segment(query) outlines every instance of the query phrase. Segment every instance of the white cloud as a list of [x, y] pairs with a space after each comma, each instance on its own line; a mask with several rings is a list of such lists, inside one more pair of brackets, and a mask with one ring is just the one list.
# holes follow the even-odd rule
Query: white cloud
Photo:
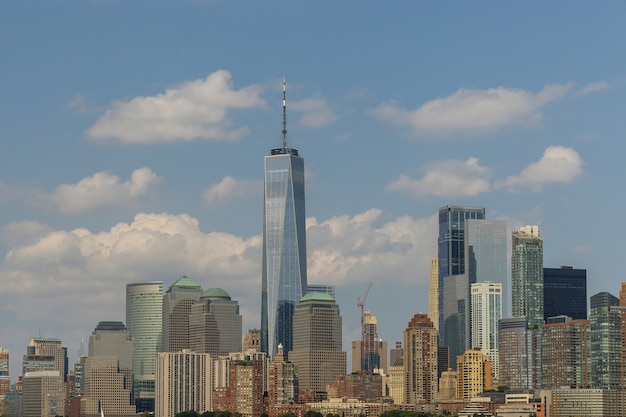
[[461, 89], [449, 96], [432, 100], [413, 110], [406, 110], [393, 103], [384, 103], [369, 112], [373, 116], [396, 127], [405, 127], [415, 134], [424, 133], [442, 136], [453, 134], [464, 133], [474, 134], [495, 131], [510, 125], [521, 125], [536, 124], [542, 117], [540, 109], [545, 105], [566, 95], [571, 88], [571, 84], [565, 85], [554, 84], [545, 86], [542, 90], [536, 93], [530, 92], [520, 89], [509, 89], [501, 87], [484, 90], [470, 89]]
[[238, 180], [229, 176], [225, 176], [219, 183], [213, 184], [203, 192], [203, 198], [206, 205], [211, 206], [219, 205], [234, 199], [246, 196], [262, 194], [263, 186], [262, 181], [252, 180]]
[[320, 127], [328, 125], [332, 123], [336, 120], [336, 112], [333, 106], [329, 104], [325, 98], [319, 97], [315, 97], [287, 103], [289, 108], [301, 113], [302, 114], [299, 120], [299, 123], [305, 126], [314, 127]]
[[102, 112], [103, 108], [90, 104], [87, 99], [83, 94], [78, 93], [67, 103], [67, 107], [75, 110], [80, 113], [91, 113]]
[[[11, 247], [0, 264], [0, 302], [4, 317], [12, 317], [0, 323], [0, 334], [7, 334], [12, 328], [29, 329], [32, 337], [41, 326], [45, 336], [59, 337], [74, 352], [82, 334], [87, 336], [100, 320], [124, 320], [125, 285], [131, 282], [163, 280], [165, 289], [181, 276], [186, 275], [207, 289], [213, 287], [223, 288], [240, 304], [245, 328], [259, 327], [262, 239], [258, 235], [244, 238], [225, 233], [201, 231], [197, 220], [187, 215], [153, 214], [141, 213], [131, 223], [119, 223], [108, 230], [96, 233], [83, 228], [71, 230], [54, 230], [42, 224], [11, 224], [3, 229], [3, 238]], [[406, 287], [417, 291], [427, 285], [430, 256], [436, 254], [436, 220], [434, 215], [427, 218], [417, 219], [405, 216], [383, 222], [381, 210], [372, 209], [354, 216], [338, 216], [319, 222], [314, 218], [307, 219], [308, 263], [309, 283], [333, 283], [338, 287], [372, 281], [376, 287], [371, 297], [372, 303], [386, 291], [390, 297], [397, 297], [397, 292], [410, 293]], [[344, 317], [357, 317], [357, 307], [342, 305]], [[16, 340], [9, 348], [18, 351], [28, 340]], [[21, 235], [27, 227], [32, 238], [24, 239]], [[407, 317], [415, 305], [406, 305]]]
[[609, 88], [609, 86], [608, 82], [604, 81], [598, 81], [600, 82], [591, 83], [583, 87], [579, 90], [577, 94], [582, 95], [584, 95], [604, 90], [608, 88]]
[[430, 164], [425, 175], [419, 179], [413, 179], [404, 175], [386, 186], [386, 190], [404, 192], [415, 197], [427, 196], [446, 197], [472, 196], [489, 191], [490, 187], [489, 179], [491, 172], [489, 168], [480, 165], [477, 158], [470, 158], [465, 161], [455, 160], [449, 160]]
[[129, 181], [121, 182], [118, 176], [103, 172], [97, 172], [93, 176], [85, 178], [75, 184], [62, 184], [49, 196], [62, 213], [78, 213], [124, 205], [127, 205], [147, 193], [154, 184], [158, 183], [161, 179], [149, 168], [145, 167], [134, 170]]
[[198, 138], [212, 140], [232, 140], [240, 138], [248, 133], [249, 129], [244, 126], [236, 127], [227, 114], [229, 110], [264, 106], [264, 101], [258, 96], [263, 89], [256, 84], [237, 90], [233, 90], [230, 72], [219, 70], [202, 79], [186, 82], [175, 88], [167, 89], [164, 93], [153, 96], [136, 97], [128, 101], [115, 101], [109, 105], [105, 112], [86, 133], [88, 137], [94, 140], [110, 140], [133, 144], [145, 144], [159, 142], [170, 142], [182, 140], [190, 140]]
[[514, 190], [520, 187], [527, 187], [534, 191], [540, 191], [543, 185], [551, 183], [570, 183], [582, 175], [584, 162], [580, 156], [574, 149], [560, 146], [551, 146], [546, 148], [540, 160], [529, 164], [519, 175], [511, 176], [495, 185], [499, 188], [506, 188], [510, 190]]

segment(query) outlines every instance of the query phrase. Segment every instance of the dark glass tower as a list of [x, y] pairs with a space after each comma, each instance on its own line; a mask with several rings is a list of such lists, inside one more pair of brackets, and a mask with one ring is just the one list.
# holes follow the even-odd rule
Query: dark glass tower
[[271, 358], [275, 357], [279, 344], [282, 344], [284, 352], [292, 351], [293, 317], [295, 308], [307, 289], [306, 257], [305, 213], [304, 162], [296, 149], [287, 147], [285, 83], [283, 83], [283, 117], [282, 146], [271, 150], [270, 155], [265, 156], [264, 177], [264, 212], [263, 235], [261, 349]]
[[485, 209], [477, 207], [467, 207], [447, 205], [439, 209], [439, 227], [438, 250], [439, 280], [440, 345], [449, 346], [450, 353], [451, 367], [456, 368], [456, 356], [461, 355], [470, 344], [470, 273], [466, 269], [467, 263], [465, 249], [465, 224], [467, 219], [485, 219]]
[[547, 324], [547, 318], [561, 315], [565, 315], [570, 317], [574, 320], [587, 318], [587, 290], [586, 269], [574, 269], [570, 266], [563, 266], [560, 268], [543, 268], [543, 279], [544, 319]]

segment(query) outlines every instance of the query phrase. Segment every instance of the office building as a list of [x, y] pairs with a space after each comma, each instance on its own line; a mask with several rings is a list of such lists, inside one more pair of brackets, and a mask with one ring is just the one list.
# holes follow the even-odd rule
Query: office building
[[451, 360], [453, 367], [457, 356], [462, 354], [471, 344], [470, 301], [470, 275], [467, 269], [468, 260], [465, 251], [465, 225], [467, 220], [474, 219], [485, 220], [485, 209], [476, 207], [465, 207], [448, 205], [439, 209], [438, 265], [439, 269], [439, 325], [440, 343], [450, 348]]
[[293, 349], [293, 318], [295, 309], [307, 288], [306, 257], [305, 194], [304, 161], [299, 155], [297, 149], [287, 147], [286, 110], [285, 85], [283, 83], [283, 126], [281, 147], [272, 149], [269, 155], [265, 156], [264, 167], [264, 199], [262, 277], [261, 348], [272, 359], [277, 352], [278, 344], [282, 344], [286, 353]]
[[298, 382], [296, 374], [296, 368], [293, 363], [285, 360], [282, 345], [279, 345], [276, 356], [269, 366], [268, 391], [268, 398], [269, 406], [277, 405], [294, 404], [298, 402]]
[[328, 392], [327, 393], [329, 400], [346, 398], [355, 399], [361, 402], [368, 402], [379, 401], [383, 396], [383, 378], [380, 374], [368, 372], [358, 372], [340, 376], [327, 385]]
[[191, 311], [191, 306], [199, 300], [202, 293], [201, 286], [187, 277], [183, 276], [170, 286], [163, 297], [162, 312], [162, 335], [161, 350], [165, 352], [176, 352], [189, 348], [189, 318]]
[[570, 320], [564, 323], [548, 324], [542, 326], [543, 333], [542, 354], [542, 388], [547, 389], [557, 389], [561, 387], [580, 388], [585, 388], [589, 386], [588, 375], [588, 343], [590, 322], [586, 320]]
[[[390, 349], [390, 353], [389, 354], [390, 358], [389, 362], [390, 366], [394, 366], [396, 363], [398, 359], [402, 359], [404, 354], [403, 351], [402, 342], [400, 341], [396, 341], [395, 344], [395, 348]], [[434, 323], [433, 326], [434, 328]]]
[[466, 269], [469, 273], [470, 283], [490, 282], [500, 284], [502, 297], [502, 309], [503, 315], [507, 310], [508, 289], [507, 252], [507, 229], [505, 221], [495, 220], [468, 219], [465, 224], [465, 239]]
[[499, 325], [499, 374], [498, 385], [505, 386], [512, 390], [527, 390], [539, 388], [539, 382], [540, 360], [538, 352], [541, 351], [537, 345], [539, 341], [537, 331], [528, 328], [528, 320], [524, 317], [512, 318], [501, 319]]
[[433, 323], [433, 328], [439, 329], [439, 273], [438, 258], [431, 258], [430, 272], [429, 285], [429, 297], [428, 295], [429, 309], [428, 316], [430, 317]]
[[622, 369], [621, 356], [621, 339], [622, 335], [621, 312], [615, 309], [619, 304], [619, 299], [607, 292], [602, 292], [591, 296], [591, 306], [589, 318], [590, 323], [589, 356], [590, 373], [589, 380], [591, 388], [612, 389], [620, 389]]
[[389, 372], [387, 380], [387, 384], [388, 396], [392, 398], [395, 404], [406, 404], [405, 393], [405, 374], [403, 357], [399, 356], [389, 368]]
[[58, 370], [45, 370], [41, 371], [28, 372], [23, 375], [22, 386], [22, 417], [44, 417], [65, 416], [65, 405], [64, 385], [63, 378]]
[[68, 371], [67, 348], [62, 346], [61, 340], [54, 338], [48, 338], [36, 337], [31, 338], [27, 347], [27, 352], [23, 359], [23, 376], [27, 372], [34, 372], [46, 370], [54, 370], [58, 371], [64, 383]]
[[[100, 407], [106, 416], [125, 416], [129, 417], [136, 416], [136, 410], [132, 395], [132, 377], [128, 369], [120, 369], [117, 357], [113, 356], [94, 356], [85, 358], [85, 384], [84, 393], [80, 399], [80, 417], [100, 417]], [[132, 346], [128, 346], [128, 351], [132, 352]]]
[[228, 385], [225, 387], [216, 387], [214, 392], [213, 401], [213, 409], [222, 411], [226, 411], [244, 417], [256, 417], [263, 413], [265, 362], [266, 357], [264, 352], [261, 352], [257, 355], [242, 355], [237, 358], [232, 356], [228, 361]]
[[448, 368], [448, 370], [442, 372], [439, 381], [439, 401], [446, 401], [453, 400], [457, 399], [457, 395], [458, 375], [457, 371]]
[[154, 411], [156, 358], [161, 346], [163, 303], [163, 281], [150, 281], [148, 282], [130, 283], [126, 285], [126, 325], [133, 342], [133, 363], [132, 367], [133, 373], [134, 395], [136, 406], [138, 412], [149, 411]]
[[597, 417], [624, 417], [622, 403], [619, 391], [598, 389], [556, 389], [548, 391], [541, 391], [541, 396], [546, 399], [546, 407], [545, 416], [556, 417], [569, 417], [574, 416]]
[[335, 299], [336, 299], [336, 292], [335, 285], [321, 284], [308, 284], [307, 287], [307, 293], [311, 292], [315, 292], [326, 293], [330, 295]]
[[250, 329], [245, 335], [244, 337], [242, 349], [243, 352], [260, 352], [261, 333], [260, 329]]
[[479, 349], [469, 349], [457, 358], [457, 398], [466, 401], [470, 401], [479, 394], [492, 389], [492, 378], [491, 363], [488, 357]]
[[499, 323], [502, 318], [502, 303], [503, 296], [501, 283], [485, 282], [476, 282], [471, 285], [471, 298], [472, 348], [480, 348], [482, 352], [488, 356], [492, 364], [493, 380], [497, 381], [499, 370], [499, 355], [498, 351], [499, 345]]
[[342, 320], [339, 309], [333, 298], [325, 293], [309, 293], [302, 298], [297, 306], [293, 319], [293, 335], [294, 349], [288, 354], [288, 359], [296, 365], [300, 393], [307, 391], [318, 392], [326, 392], [326, 384], [334, 380], [338, 376], [346, 374], [347, 357], [346, 352], [342, 351]]
[[176, 352], [162, 352], [158, 353], [156, 364], [156, 389], [155, 416], [164, 417], [172, 417], [184, 411], [193, 410], [197, 411], [201, 414], [207, 411], [212, 411], [212, 394], [213, 388], [211, 374], [211, 359], [209, 354], [193, 352], [186, 350]]
[[9, 350], [4, 347], [0, 347], [0, 415], [6, 415], [6, 398], [10, 391], [10, 381], [11, 383], [9, 372]]
[[538, 226], [523, 226], [517, 231], [513, 231], [512, 236], [512, 317], [527, 317], [529, 327], [540, 327], [544, 322], [544, 309], [543, 304], [544, 300], [543, 285], [543, 242], [540, 236]]
[[430, 319], [424, 314], [415, 314], [404, 331], [404, 355], [405, 391], [404, 398], [407, 403], [416, 404], [423, 401], [431, 402], [436, 398], [438, 391], [438, 356], [439, 336]]
[[200, 300], [192, 305], [189, 320], [189, 346], [192, 351], [203, 353], [208, 353], [214, 356], [225, 355], [231, 352], [240, 352], [242, 348], [242, 317], [239, 311], [238, 301], [232, 300], [227, 292], [219, 288], [212, 288], [202, 293]]
[[562, 266], [559, 268], [543, 268], [544, 310], [544, 320], [547, 324], [549, 317], [564, 315], [569, 317], [575, 320], [587, 318], [587, 281], [585, 269], [575, 269], [571, 266]]
[[103, 356], [112, 356], [117, 359], [119, 368], [128, 372], [129, 375], [132, 375], [133, 342], [130, 334], [122, 322], [116, 321], [100, 321], [90, 336], [88, 348], [88, 357]]

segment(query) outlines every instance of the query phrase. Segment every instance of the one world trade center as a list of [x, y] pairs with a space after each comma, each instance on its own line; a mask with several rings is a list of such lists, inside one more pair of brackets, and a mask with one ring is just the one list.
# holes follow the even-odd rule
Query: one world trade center
[[261, 349], [274, 359], [279, 344], [283, 345], [283, 350], [286, 354], [293, 349], [293, 317], [296, 306], [306, 292], [307, 284], [306, 259], [304, 161], [299, 155], [297, 149], [287, 147], [286, 112], [286, 85], [283, 81], [283, 123], [281, 147], [271, 149], [270, 154], [264, 157], [264, 205], [262, 282]]

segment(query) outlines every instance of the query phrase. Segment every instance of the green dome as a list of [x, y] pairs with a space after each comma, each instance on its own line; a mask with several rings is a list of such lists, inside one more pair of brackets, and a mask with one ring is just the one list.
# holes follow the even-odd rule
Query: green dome
[[329, 294], [320, 292], [310, 292], [301, 298], [300, 302], [309, 301], [329, 301], [333, 302], [335, 301], [333, 297]]
[[176, 287], [179, 288], [200, 288], [200, 285], [195, 282], [187, 277], [188, 276], [183, 276], [174, 283], [170, 288]]
[[212, 288], [203, 292], [201, 296], [203, 298], [221, 298], [231, 300], [231, 298], [228, 293], [224, 290], [219, 288]]

